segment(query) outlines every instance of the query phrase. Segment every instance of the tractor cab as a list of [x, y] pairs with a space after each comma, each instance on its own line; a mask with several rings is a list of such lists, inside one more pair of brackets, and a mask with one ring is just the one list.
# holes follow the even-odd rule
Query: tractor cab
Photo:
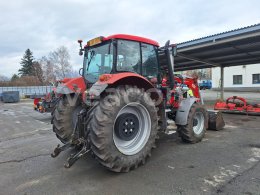
[[99, 80], [100, 76], [104, 74], [113, 74], [130, 72], [131, 73], [135, 73], [141, 75], [149, 80], [156, 80], [158, 76], [159, 70], [158, 56], [157, 53], [159, 45], [156, 41], [140, 37], [129, 35], [125, 35], [120, 34], [107, 37], [98, 37], [87, 42], [87, 44], [84, 48], [84, 60], [83, 73], [87, 83], [94, 83]]

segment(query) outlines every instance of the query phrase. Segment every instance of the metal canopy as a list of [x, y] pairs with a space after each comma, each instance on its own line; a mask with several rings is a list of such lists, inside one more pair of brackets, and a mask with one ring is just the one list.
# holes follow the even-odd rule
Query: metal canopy
[[250, 26], [230, 31], [206, 37], [182, 43], [177, 44], [177, 53], [174, 59], [175, 67], [175, 71], [179, 71], [197, 69], [216, 67], [221, 67], [244, 65], [260, 63], [260, 24]]

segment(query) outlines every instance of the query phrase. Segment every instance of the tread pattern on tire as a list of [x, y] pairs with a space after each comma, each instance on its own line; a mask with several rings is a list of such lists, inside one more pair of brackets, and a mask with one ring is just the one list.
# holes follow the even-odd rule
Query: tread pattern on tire
[[55, 107], [55, 108], [52, 115], [53, 130], [60, 141], [65, 144], [69, 142], [71, 138], [71, 136], [73, 132], [74, 127], [73, 126], [73, 112], [77, 107], [79, 103], [78, 102], [73, 106], [70, 105], [66, 97], [64, 95], [64, 97], [60, 99]]
[[[184, 142], [191, 143], [196, 143], [201, 141], [205, 135], [208, 124], [208, 116], [206, 108], [203, 105], [195, 103], [196, 104], [193, 104], [188, 115], [188, 124], [186, 125], [178, 125], [177, 128], [177, 132]], [[195, 113], [195, 112], [199, 111], [203, 113], [204, 117], [204, 126], [203, 130], [200, 134], [200, 135], [195, 134], [193, 130], [193, 117]]]
[[[134, 87], [127, 86], [125, 87], [117, 88], [116, 91], [108, 95], [104, 98], [99, 101], [97, 106], [93, 111], [92, 118], [90, 121], [90, 139], [91, 149], [96, 159], [105, 167], [112, 171], [117, 172], [127, 172], [136, 168], [140, 165], [145, 164], [147, 157], [150, 157], [152, 148], [155, 148], [155, 141], [157, 134], [158, 123], [157, 110], [152, 99], [151, 98], [148, 93], [144, 92], [138, 88]], [[146, 144], [143, 149], [136, 154], [130, 156], [122, 154], [116, 147], [113, 141], [113, 127], [116, 116], [120, 109], [125, 105], [124, 100], [125, 97], [129, 98], [130, 102], [137, 101], [143, 104], [146, 100], [145, 108], [146, 107], [150, 115], [151, 119], [151, 131], [150, 136]]]

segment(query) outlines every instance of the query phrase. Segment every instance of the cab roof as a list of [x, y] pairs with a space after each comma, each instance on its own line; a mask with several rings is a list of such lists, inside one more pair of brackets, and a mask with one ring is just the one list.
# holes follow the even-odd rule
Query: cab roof
[[135, 41], [141, 42], [153, 45], [159, 47], [159, 43], [153, 40], [146, 38], [132, 35], [122, 34], [114, 34], [116, 35], [107, 36], [109, 37], [104, 37], [103, 40], [119, 39], [121, 39]]

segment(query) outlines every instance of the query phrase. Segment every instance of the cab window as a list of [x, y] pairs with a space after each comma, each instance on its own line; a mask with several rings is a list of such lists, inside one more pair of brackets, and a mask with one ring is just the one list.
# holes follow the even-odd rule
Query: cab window
[[157, 77], [158, 73], [158, 63], [156, 55], [156, 52], [154, 46], [152, 45], [142, 43], [141, 45], [142, 53], [142, 75], [145, 77], [150, 78]]
[[140, 43], [132, 41], [122, 40], [118, 40], [117, 49], [117, 62], [116, 67], [117, 71], [124, 72], [134, 72], [139, 74], [141, 73], [141, 69], [140, 64], [141, 66], [140, 47]]

